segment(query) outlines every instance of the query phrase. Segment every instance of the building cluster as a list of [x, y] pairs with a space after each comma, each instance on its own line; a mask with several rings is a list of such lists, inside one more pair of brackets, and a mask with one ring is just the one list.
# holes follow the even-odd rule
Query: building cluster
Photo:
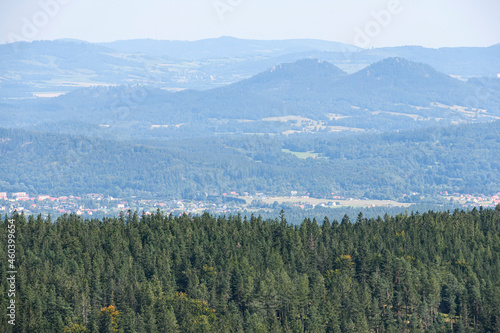
[[65, 196], [53, 197], [49, 195], [43, 195], [31, 196], [25, 192], [18, 192], [8, 195], [7, 192], [0, 192], [0, 211], [7, 213], [11, 213], [17, 210], [19, 212], [31, 213], [43, 211], [49, 211], [53, 213], [68, 213], [73, 212], [81, 208], [80, 205], [81, 197], [75, 196]]
[[495, 207], [500, 204], [500, 191], [493, 195], [476, 195], [466, 194], [452, 193], [448, 193], [448, 191], [443, 191], [439, 193], [442, 197], [446, 198], [455, 202], [461, 203], [463, 208], [472, 206], [477, 207], [481, 206], [484, 207]]
[[181, 200], [148, 200], [133, 198], [127, 199], [110, 197], [102, 194], [90, 193], [83, 196], [67, 196], [53, 197], [49, 195], [42, 195], [32, 196], [25, 192], [10, 193], [4, 192], [0, 192], [0, 213], [11, 214], [15, 211], [27, 214], [47, 214], [58, 215], [74, 213], [78, 215], [89, 216], [117, 215], [122, 211], [126, 211], [130, 210], [148, 213], [155, 211], [158, 209], [168, 213], [184, 213], [200, 214], [207, 210], [211, 212], [219, 214], [228, 213], [239, 210], [237, 204], [232, 202], [226, 203], [212, 203], [199, 201]]
[[[40, 195], [32, 196], [25, 192], [18, 192], [14, 193], [0, 192], [0, 213], [11, 214], [15, 211], [27, 214], [46, 214], [59, 215], [73, 213], [85, 216], [104, 216], [117, 215], [121, 212], [134, 211], [150, 213], [159, 209], [166, 213], [180, 214], [185, 213], [200, 214], [206, 211], [216, 214], [226, 214], [235, 213], [244, 209], [257, 209], [274, 205], [263, 202], [270, 198], [262, 192], [250, 196], [246, 191], [242, 197], [236, 192], [232, 191], [219, 196], [213, 195], [207, 195], [207, 200], [168, 200], [128, 198], [129, 199], [115, 198], [97, 193], [91, 193], [81, 196], [63, 196], [55, 197], [48, 195]], [[479, 206], [488, 207], [494, 207], [500, 204], [500, 192], [490, 196], [475, 196], [468, 194], [449, 193], [443, 190], [440, 195], [465, 207]], [[348, 202], [355, 199], [345, 198], [334, 193], [330, 199], [319, 202], [308, 202], [309, 193], [298, 194], [294, 190], [289, 198], [301, 200], [291, 204], [294, 208], [307, 209], [312, 209], [317, 206], [328, 207], [346, 205], [344, 201]], [[416, 196], [419, 193], [411, 193]]]

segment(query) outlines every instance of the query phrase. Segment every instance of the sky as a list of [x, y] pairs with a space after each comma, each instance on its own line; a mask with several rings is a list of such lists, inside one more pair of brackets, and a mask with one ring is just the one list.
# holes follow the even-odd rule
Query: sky
[[250, 39], [295, 39], [310, 38], [341, 42], [366, 48], [409, 45], [419, 45], [427, 47], [486, 46], [500, 43], [500, 0], [268, 0], [30, 0], [8, 1], [2, 0], [0, 4], [0, 43], [22, 40], [49, 40], [67, 38], [96, 42], [143, 38], [170, 40], [196, 40], [226, 36]]

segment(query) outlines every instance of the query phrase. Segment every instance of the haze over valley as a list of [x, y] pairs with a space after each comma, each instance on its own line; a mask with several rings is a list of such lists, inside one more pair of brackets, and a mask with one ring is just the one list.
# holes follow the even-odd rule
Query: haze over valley
[[0, 332], [81, 333], [395, 333], [499, 333], [500, 322], [500, 29], [499, 0], [369, 0], [345, 1], [143, 0], [26, 0], [0, 2], [0, 310]]
[[[256, 196], [259, 192], [271, 197], [308, 196], [332, 200], [336, 197], [365, 199], [368, 207], [372, 200], [396, 200], [402, 203], [423, 202], [443, 205], [442, 193], [459, 196], [492, 197], [498, 192], [498, 121], [500, 117], [500, 80], [497, 76], [500, 47], [427, 49], [420, 47], [383, 48], [366, 50], [345, 44], [316, 40], [257, 41], [224, 37], [193, 42], [133, 40], [97, 44], [74, 40], [43, 41], [0, 45], [0, 52], [5, 60], [0, 68], [2, 131], [0, 148], [2, 153], [2, 189], [9, 193], [26, 192], [31, 195], [84, 196], [93, 193], [125, 199], [197, 200], [220, 204], [228, 192]], [[252, 199], [236, 196], [237, 209], [249, 209]], [[5, 205], [4, 209], [29, 209], [23, 205]], [[305, 202], [297, 199], [291, 209], [298, 210]], [[33, 211], [46, 211], [34, 201], [31, 205]]]

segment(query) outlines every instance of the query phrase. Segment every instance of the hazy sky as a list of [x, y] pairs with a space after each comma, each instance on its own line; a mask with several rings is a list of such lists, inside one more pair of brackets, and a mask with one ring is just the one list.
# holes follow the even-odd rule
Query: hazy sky
[[407, 45], [420, 45], [430, 47], [455, 46], [489, 46], [500, 42], [500, 0], [308, 0], [22, 0], [12, 1], [2, 0], [0, 4], [0, 42], [27, 40], [74, 38], [94, 42], [110, 41], [123, 39], [146, 38], [176, 40], [195, 40], [223, 36], [257, 39], [277, 39], [312, 38], [343, 42], [364, 47], [373, 47]]

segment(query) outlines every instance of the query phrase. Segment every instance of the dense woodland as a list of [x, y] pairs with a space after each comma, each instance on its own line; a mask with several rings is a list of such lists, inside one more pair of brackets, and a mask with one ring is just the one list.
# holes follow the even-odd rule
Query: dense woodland
[[4, 315], [0, 316], [0, 326], [3, 332], [62, 332], [500, 332], [500, 205], [496, 208], [467, 211], [417, 213], [366, 219], [361, 214], [352, 223], [347, 217], [339, 221], [305, 219], [300, 225], [288, 224], [284, 215], [268, 220], [253, 216], [247, 219], [240, 216], [217, 217], [209, 215], [173, 217], [158, 212], [149, 216], [131, 212], [115, 218], [84, 220], [75, 215], [66, 215], [54, 220], [22, 215], [3, 216], [0, 230], [0, 275], [2, 283], [0, 291], [0, 308], [6, 309], [6, 238], [8, 217], [14, 219], [16, 227], [17, 303], [17, 324], [12, 329]]
[[[205, 199], [207, 195], [219, 196], [230, 191], [255, 193], [263, 192], [269, 195], [290, 195], [290, 191], [298, 191], [322, 198], [334, 192], [346, 196], [380, 199], [400, 199], [402, 195], [417, 192], [422, 195], [434, 196], [441, 191], [490, 195], [497, 192], [500, 181], [500, 163], [498, 156], [500, 141], [500, 130], [498, 122], [465, 125], [377, 134], [367, 134], [352, 136], [326, 134], [322, 135], [280, 137], [248, 136], [227, 136], [216, 138], [150, 141], [141, 144], [93, 138], [4, 129], [0, 129], [0, 190], [11, 192], [25, 191], [31, 194], [78, 195], [97, 193], [119, 197]], [[296, 152], [316, 152], [320, 158], [301, 159], [283, 151], [284, 148]]]
[[[428, 49], [412, 47], [363, 50], [318, 41], [260, 42], [224, 38], [198, 42], [124, 41], [99, 45], [76, 42], [39, 42], [0, 46], [2, 81], [0, 85], [0, 117], [2, 122], [0, 130], [0, 191], [60, 196], [96, 193], [125, 198], [152, 198], [223, 201], [225, 192], [289, 196], [292, 190], [318, 198], [337, 196], [406, 200], [424, 207], [431, 203], [446, 203], [436, 195], [441, 191], [488, 195], [498, 192], [500, 181], [500, 121], [485, 123], [500, 116], [500, 79], [495, 77], [500, 45], [478, 49]], [[16, 326], [8, 325], [6, 315], [0, 315], [0, 332], [124, 332], [500, 332], [500, 207], [467, 211], [396, 213], [403, 208], [365, 210], [366, 216], [351, 209], [315, 208], [305, 220], [303, 211], [290, 205], [265, 205], [256, 198], [250, 209], [273, 208], [265, 215], [201, 216], [134, 213], [85, 220], [73, 213], [56, 218], [18, 214], [0, 217], [0, 308], [7, 309], [10, 299], [7, 281], [9, 266], [7, 240], [16, 240]], [[80, 88], [56, 98], [32, 98], [33, 92], [65, 91], [73, 78], [120, 86]], [[219, 88], [207, 90], [164, 91], [168, 88]], [[10, 219], [16, 227], [15, 238], [8, 238]], [[464, 82], [440, 72], [474, 78]], [[436, 69], [401, 57], [433, 64]], [[350, 73], [319, 59], [331, 60]], [[454, 126], [468, 121], [482, 123]], [[353, 132], [331, 133], [339, 129]]]

